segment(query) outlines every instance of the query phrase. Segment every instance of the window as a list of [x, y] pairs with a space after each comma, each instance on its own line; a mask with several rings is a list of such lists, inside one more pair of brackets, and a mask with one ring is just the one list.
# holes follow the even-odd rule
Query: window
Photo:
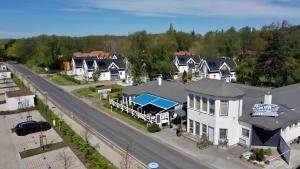
[[193, 133], [194, 126], [193, 125], [193, 120], [188, 121], [190, 122], [190, 133]]
[[214, 114], [215, 112], [215, 100], [209, 99], [209, 106], [210, 104], [209, 109], [210, 109], [209, 114]]
[[190, 94], [189, 97], [189, 108], [194, 108], [194, 96]]
[[199, 122], [195, 122], [195, 133], [196, 135], [200, 135], [200, 123]]
[[220, 129], [219, 133], [220, 132], [219, 134], [219, 138], [222, 139], [227, 139], [227, 129]]
[[228, 116], [228, 101], [222, 100], [221, 101], [221, 105], [220, 116]]
[[206, 98], [202, 98], [202, 111], [207, 112], [207, 99]]
[[207, 136], [207, 125], [203, 124], [202, 125], [202, 135]]
[[249, 138], [250, 134], [250, 131], [248, 129], [244, 128], [242, 128], [242, 136], [248, 138]]
[[196, 96], [196, 109], [199, 110], [200, 110], [200, 97], [198, 96]]

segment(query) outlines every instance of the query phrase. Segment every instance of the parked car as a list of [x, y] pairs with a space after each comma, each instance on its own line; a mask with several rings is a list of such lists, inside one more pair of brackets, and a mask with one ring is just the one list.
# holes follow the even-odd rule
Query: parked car
[[43, 121], [28, 121], [26, 122], [22, 122], [16, 125], [15, 130], [17, 135], [19, 136], [23, 136], [29, 134], [35, 133], [36, 132], [45, 131], [51, 129], [51, 125], [47, 122]]

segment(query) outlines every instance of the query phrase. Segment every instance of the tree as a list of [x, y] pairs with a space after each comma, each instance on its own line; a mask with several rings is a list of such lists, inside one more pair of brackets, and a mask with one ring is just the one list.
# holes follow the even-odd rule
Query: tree
[[92, 76], [93, 80], [96, 81], [99, 79], [100, 75], [100, 71], [98, 67], [94, 69]]
[[[282, 73], [285, 72], [285, 67], [287, 62], [290, 55], [288, 46], [286, 45], [284, 36], [279, 30], [275, 30], [271, 36], [268, 40], [268, 43], [265, 49], [259, 57], [258, 59], [258, 63], [256, 69], [257, 74], [266, 78], [271, 85], [273, 85], [278, 86], [279, 82], [287, 79], [287, 75]], [[282, 76], [282, 79], [278, 79], [281, 78]]]

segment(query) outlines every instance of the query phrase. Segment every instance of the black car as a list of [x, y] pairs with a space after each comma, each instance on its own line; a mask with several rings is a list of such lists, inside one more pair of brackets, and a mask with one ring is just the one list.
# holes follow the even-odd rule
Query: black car
[[51, 129], [51, 125], [47, 122], [43, 121], [29, 121], [25, 122], [22, 122], [16, 125], [15, 130], [17, 135], [19, 136], [23, 136], [29, 134], [41, 131], [45, 131]]

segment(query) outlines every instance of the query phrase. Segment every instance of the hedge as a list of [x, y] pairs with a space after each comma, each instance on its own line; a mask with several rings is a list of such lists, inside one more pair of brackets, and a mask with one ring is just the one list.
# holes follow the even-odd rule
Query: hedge
[[154, 124], [151, 124], [147, 126], [147, 130], [152, 133], [159, 132], [161, 130], [159, 126], [158, 125], [153, 123]]
[[98, 152], [95, 148], [88, 144], [84, 139], [68, 126], [65, 122], [61, 121], [60, 120], [58, 116], [50, 109], [39, 99], [37, 99], [37, 107], [40, 111], [42, 115], [46, 120], [52, 122], [50, 121], [55, 120], [59, 122], [57, 125], [58, 127], [54, 128], [57, 132], [65, 141], [69, 143], [69, 145], [72, 149], [76, 148], [74, 152], [79, 152], [81, 153], [76, 155], [80, 157], [84, 158], [82, 160], [86, 162], [87, 168], [98, 168], [115, 169], [116, 167], [112, 164], [104, 157], [100, 154]]
[[36, 107], [32, 107], [30, 108], [20, 109], [12, 111], [0, 111], [0, 115], [8, 115], [13, 114], [26, 112], [36, 110], [38, 109]]

